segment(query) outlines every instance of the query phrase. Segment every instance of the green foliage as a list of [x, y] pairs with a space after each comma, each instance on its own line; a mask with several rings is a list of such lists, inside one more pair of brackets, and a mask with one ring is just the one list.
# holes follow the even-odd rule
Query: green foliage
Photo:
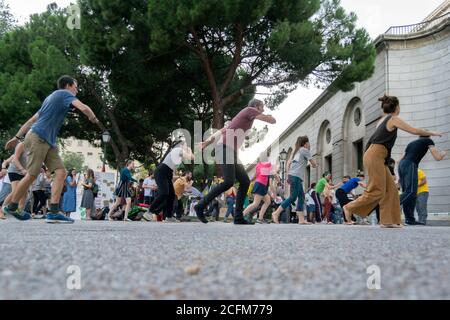
[[[213, 98], [214, 109], [226, 109], [229, 103], [234, 103], [241, 92], [259, 85], [274, 88], [274, 95], [267, 101], [270, 108], [277, 106], [300, 83], [306, 84], [313, 83], [323, 86], [333, 83], [335, 89], [351, 90], [355, 82], [367, 79], [373, 72], [374, 66], [375, 50], [366, 32], [355, 27], [356, 15], [345, 13], [338, 0], [269, 0], [259, 1], [233, 0], [191, 0], [187, 1], [169, 0], [162, 1], [150, 0], [148, 6], [148, 21], [150, 28], [150, 49], [163, 55], [173, 47], [186, 48], [202, 63], [205, 75], [208, 79], [210, 94]], [[229, 78], [224, 75], [233, 74], [234, 86], [227, 82]]]
[[73, 152], [67, 151], [62, 154], [62, 157], [66, 170], [69, 170], [74, 169], [78, 171], [76, 172], [83, 172], [83, 171], [85, 167], [84, 160], [85, 162], [84, 155]]

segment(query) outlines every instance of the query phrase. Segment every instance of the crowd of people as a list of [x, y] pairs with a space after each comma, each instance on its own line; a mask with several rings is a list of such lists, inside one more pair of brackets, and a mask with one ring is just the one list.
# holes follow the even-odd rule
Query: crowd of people
[[[325, 172], [321, 179], [306, 188], [304, 184], [307, 167], [317, 168], [317, 164], [311, 152], [311, 145], [307, 136], [299, 136], [296, 142], [285, 173], [281, 173], [275, 164], [271, 163], [266, 154], [260, 155], [256, 167], [255, 180], [251, 181], [237, 154], [244, 140], [236, 136], [236, 132], [249, 132], [255, 119], [272, 124], [277, 121], [270, 115], [264, 113], [264, 102], [254, 99], [221, 129], [199, 144], [199, 149], [203, 150], [210, 145], [214, 146], [216, 163], [220, 164], [221, 178], [216, 177], [203, 193], [194, 188], [192, 173], [188, 171], [178, 173], [177, 168], [184, 161], [193, 161], [194, 155], [189, 145], [181, 140], [176, 144], [154, 171], [150, 171], [145, 179], [138, 181], [133, 178], [134, 160], [128, 160], [120, 173], [120, 179], [114, 193], [115, 199], [111, 208], [95, 208], [95, 200], [98, 190], [93, 170], [88, 169], [81, 182], [74, 169], [67, 173], [56, 147], [56, 137], [70, 109], [79, 109], [94, 125], [99, 122], [90, 108], [77, 99], [77, 81], [71, 77], [63, 76], [58, 81], [58, 89], [46, 98], [38, 112], [23, 125], [14, 138], [7, 142], [6, 149], [15, 149], [14, 154], [2, 163], [0, 200], [2, 204], [1, 219], [7, 213], [22, 221], [45, 215], [47, 223], [73, 223], [70, 213], [76, 211], [76, 191], [79, 186], [83, 188], [81, 207], [85, 209], [86, 218], [131, 221], [136, 220], [180, 222], [184, 213], [190, 211], [191, 204], [185, 209], [184, 194], [195, 200], [191, 207], [199, 220], [204, 223], [219, 220], [221, 206], [226, 207], [224, 222], [232, 215], [234, 224], [241, 225], [274, 223], [279, 224], [283, 213], [292, 221], [307, 225], [316, 223], [343, 224], [367, 223], [367, 216], [374, 212], [381, 227], [398, 228], [402, 226], [401, 211], [402, 206], [406, 225], [426, 224], [428, 189], [425, 173], [419, 167], [420, 162], [429, 150], [438, 162], [448, 154], [437, 149], [432, 137], [441, 133], [412, 127], [400, 118], [400, 103], [396, 97], [386, 95], [379, 99], [384, 114], [377, 124], [376, 130], [369, 140], [363, 159], [364, 170], [368, 175], [367, 179], [361, 171], [353, 176], [346, 175], [340, 183], [334, 183], [330, 172]], [[396, 163], [391, 155], [399, 129], [420, 137], [408, 145], [401, 159]], [[284, 176], [286, 172], [289, 196], [285, 196]], [[353, 192], [359, 188], [363, 190], [359, 195]], [[417, 206], [418, 220], [413, 216]]]

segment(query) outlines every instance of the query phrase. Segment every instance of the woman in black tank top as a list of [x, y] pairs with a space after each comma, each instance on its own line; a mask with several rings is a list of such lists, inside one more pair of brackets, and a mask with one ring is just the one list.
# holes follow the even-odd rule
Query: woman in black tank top
[[383, 227], [401, 227], [401, 218], [399, 194], [394, 180], [386, 164], [391, 157], [391, 152], [397, 137], [397, 128], [415, 135], [434, 136], [440, 136], [440, 133], [414, 128], [409, 125], [398, 117], [400, 110], [399, 100], [395, 97], [386, 95], [378, 100], [382, 102], [381, 106], [386, 116], [380, 120], [374, 133], [369, 140], [363, 159], [365, 169], [368, 173], [369, 181], [367, 188], [362, 196], [344, 206], [344, 212], [348, 222], [345, 224], [353, 224], [351, 218], [352, 214], [356, 214], [362, 217], [367, 217], [379, 204], [380, 210], [380, 225]]

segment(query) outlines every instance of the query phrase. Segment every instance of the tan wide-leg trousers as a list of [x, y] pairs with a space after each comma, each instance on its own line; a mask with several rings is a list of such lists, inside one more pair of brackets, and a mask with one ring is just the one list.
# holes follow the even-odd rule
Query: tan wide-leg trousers
[[388, 153], [387, 149], [382, 145], [372, 144], [365, 153], [363, 160], [364, 166], [368, 173], [368, 186], [362, 196], [346, 205], [346, 208], [352, 213], [364, 217], [371, 213], [379, 203], [380, 209], [380, 224], [401, 224], [401, 214], [399, 194], [393, 178], [388, 168], [384, 163]]

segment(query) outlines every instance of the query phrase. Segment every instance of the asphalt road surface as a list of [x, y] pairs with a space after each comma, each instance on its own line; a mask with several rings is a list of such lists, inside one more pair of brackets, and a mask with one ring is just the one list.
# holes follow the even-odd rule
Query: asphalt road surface
[[20, 222], [11, 218], [0, 222], [0, 299], [256, 299], [450, 299], [450, 227], [405, 227], [401, 229], [384, 229], [374, 226], [315, 225], [301, 226], [292, 224], [241, 226], [217, 222], [204, 225], [197, 222], [170, 224], [151, 222], [77, 222], [72, 225], [49, 225], [41, 221]]

